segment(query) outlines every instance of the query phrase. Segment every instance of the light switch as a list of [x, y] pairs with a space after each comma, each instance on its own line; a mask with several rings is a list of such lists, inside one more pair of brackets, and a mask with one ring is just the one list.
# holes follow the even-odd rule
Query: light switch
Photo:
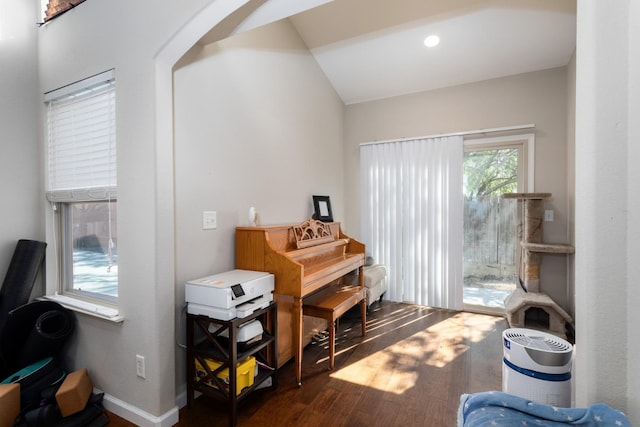
[[216, 211], [203, 211], [202, 218], [202, 228], [205, 229], [213, 229], [217, 228], [217, 216]]

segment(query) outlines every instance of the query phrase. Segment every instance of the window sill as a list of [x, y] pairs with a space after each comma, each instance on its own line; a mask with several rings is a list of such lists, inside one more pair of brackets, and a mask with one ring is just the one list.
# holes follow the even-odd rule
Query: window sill
[[88, 301], [70, 297], [64, 295], [56, 294], [44, 296], [43, 299], [51, 300], [60, 304], [70, 310], [105, 320], [115, 323], [121, 323], [124, 321], [124, 317], [120, 315], [118, 309]]

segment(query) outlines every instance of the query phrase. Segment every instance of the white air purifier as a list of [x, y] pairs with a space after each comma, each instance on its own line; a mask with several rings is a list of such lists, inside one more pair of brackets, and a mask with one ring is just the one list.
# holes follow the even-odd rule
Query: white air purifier
[[572, 401], [572, 383], [571, 374], [573, 350], [572, 344], [554, 335], [536, 330], [521, 328], [513, 328], [503, 331], [503, 391], [515, 395], [543, 404], [559, 407], [571, 407]]

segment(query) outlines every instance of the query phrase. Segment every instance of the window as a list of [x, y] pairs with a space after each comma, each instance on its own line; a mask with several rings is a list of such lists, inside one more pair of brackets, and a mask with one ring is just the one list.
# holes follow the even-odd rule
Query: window
[[58, 253], [59, 279], [58, 293], [64, 296], [115, 304], [118, 296], [117, 221], [115, 86], [114, 71], [112, 70], [45, 94], [47, 129], [48, 176], [47, 197], [56, 212], [55, 234], [59, 239]]

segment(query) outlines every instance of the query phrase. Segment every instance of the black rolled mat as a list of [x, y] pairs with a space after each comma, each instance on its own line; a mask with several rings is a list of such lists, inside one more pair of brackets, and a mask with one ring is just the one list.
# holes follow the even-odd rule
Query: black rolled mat
[[48, 356], [57, 356], [62, 347], [74, 329], [75, 323], [71, 313], [67, 310], [49, 310], [40, 315], [36, 320], [35, 325], [28, 334], [19, 354], [18, 358], [22, 361], [36, 361]]
[[0, 331], [2, 328], [10, 311], [27, 303], [39, 272], [45, 257], [46, 243], [40, 241], [21, 239], [17, 243], [0, 291]]
[[0, 337], [0, 351], [4, 365], [4, 371], [13, 371], [47, 357], [56, 357], [75, 329], [75, 314], [54, 301], [34, 301], [11, 311], [7, 319], [5, 329]]

